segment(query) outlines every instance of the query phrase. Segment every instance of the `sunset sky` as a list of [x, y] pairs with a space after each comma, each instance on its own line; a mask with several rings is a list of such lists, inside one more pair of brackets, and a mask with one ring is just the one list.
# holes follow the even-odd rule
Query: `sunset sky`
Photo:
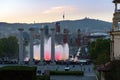
[[62, 20], [62, 16], [64, 12], [65, 16], [65, 20], [70, 20], [81, 19], [85, 17], [87, 17], [97, 19], [103, 20], [107, 21], [112, 22], [112, 20], [114, 9], [114, 3], [113, 5], [112, 0], [0, 0], [0, 22], [19, 23], [33, 23], [35, 21], [36, 23], [47, 22], [51, 22], [55, 21]]

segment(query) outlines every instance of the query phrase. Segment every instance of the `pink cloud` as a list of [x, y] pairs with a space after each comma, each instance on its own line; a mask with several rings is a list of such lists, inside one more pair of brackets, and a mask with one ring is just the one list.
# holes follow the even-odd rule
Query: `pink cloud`
[[69, 11], [72, 12], [77, 11], [77, 7], [73, 6], [56, 6], [58, 7], [53, 7], [47, 10], [42, 12], [44, 14], [53, 14], [60, 13], [65, 11], [65, 12]]

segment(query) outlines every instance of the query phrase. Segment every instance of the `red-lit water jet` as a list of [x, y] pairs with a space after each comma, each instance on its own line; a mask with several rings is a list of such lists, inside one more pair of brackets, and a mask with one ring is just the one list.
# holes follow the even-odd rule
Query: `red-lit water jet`
[[[69, 46], [66, 42], [66, 44], [61, 45], [63, 44], [56, 44], [55, 47], [55, 59], [56, 61], [61, 60], [65, 60], [69, 59]], [[48, 61], [51, 60], [51, 38], [47, 39], [46, 38], [44, 45], [44, 60]], [[34, 59], [39, 60], [40, 60], [40, 53], [41, 55], [40, 50], [40, 44], [36, 45], [35, 44], [33, 48], [34, 48], [33, 52], [34, 50]], [[29, 44], [27, 47], [27, 51], [29, 55], [29, 53], [29, 49], [28, 46], [29, 48]], [[28, 55], [27, 58], [30, 56]]]

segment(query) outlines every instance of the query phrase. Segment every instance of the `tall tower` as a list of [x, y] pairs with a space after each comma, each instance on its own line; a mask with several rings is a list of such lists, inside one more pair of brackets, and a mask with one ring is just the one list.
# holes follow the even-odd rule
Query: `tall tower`
[[60, 22], [56, 22], [55, 25], [56, 33], [60, 33]]
[[120, 0], [114, 0], [113, 2], [115, 5], [115, 10], [113, 16], [113, 21], [112, 30], [115, 30], [120, 28], [118, 24], [120, 21], [120, 9], [118, 9], [118, 4], [120, 4]]
[[44, 27], [44, 31], [46, 38], [49, 34], [49, 27], [50, 26], [46, 25]]
[[64, 29], [63, 34], [63, 42], [64, 44], [67, 43], [67, 29]]
[[55, 40], [57, 44], [60, 44], [62, 42], [61, 37], [62, 39], [62, 36], [60, 28], [60, 22], [56, 22], [55, 25]]
[[65, 18], [65, 13], [63, 11], [63, 22]]
[[79, 48], [81, 45], [81, 33], [80, 29], [78, 29], [78, 32], [77, 35], [78, 33], [77, 44]]
[[120, 40], [120, 28], [118, 24], [120, 21], [120, 9], [118, 9], [118, 4], [120, 4], [120, 0], [113, 0], [114, 5], [115, 3], [115, 8], [113, 16], [113, 20], [112, 29], [110, 32], [110, 41], [111, 39], [110, 46], [110, 56], [111, 60], [113, 60], [120, 59], [120, 50], [119, 52], [120, 48], [120, 45], [119, 47], [120, 43], [119, 44]]

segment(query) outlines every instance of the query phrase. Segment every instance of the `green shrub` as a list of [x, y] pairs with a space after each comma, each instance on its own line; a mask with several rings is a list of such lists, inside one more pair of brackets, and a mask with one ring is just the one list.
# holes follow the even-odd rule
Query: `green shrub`
[[6, 67], [1, 67], [0, 70], [36, 70], [36, 67], [23, 66], [4, 66]]
[[101, 78], [100, 73], [96, 73], [96, 75], [98, 79], [99, 80], [100, 80], [100, 76]]
[[36, 79], [37, 80], [50, 80], [50, 76], [45, 76], [39, 75], [41, 76], [37, 76]]
[[104, 71], [105, 79], [108, 80], [120, 80], [120, 60], [114, 60], [116, 61], [112, 61], [111, 64], [111, 69], [109, 71], [105, 72]]
[[0, 80], [35, 80], [36, 78], [36, 67], [20, 66], [6, 66], [1, 68], [0, 69]]

